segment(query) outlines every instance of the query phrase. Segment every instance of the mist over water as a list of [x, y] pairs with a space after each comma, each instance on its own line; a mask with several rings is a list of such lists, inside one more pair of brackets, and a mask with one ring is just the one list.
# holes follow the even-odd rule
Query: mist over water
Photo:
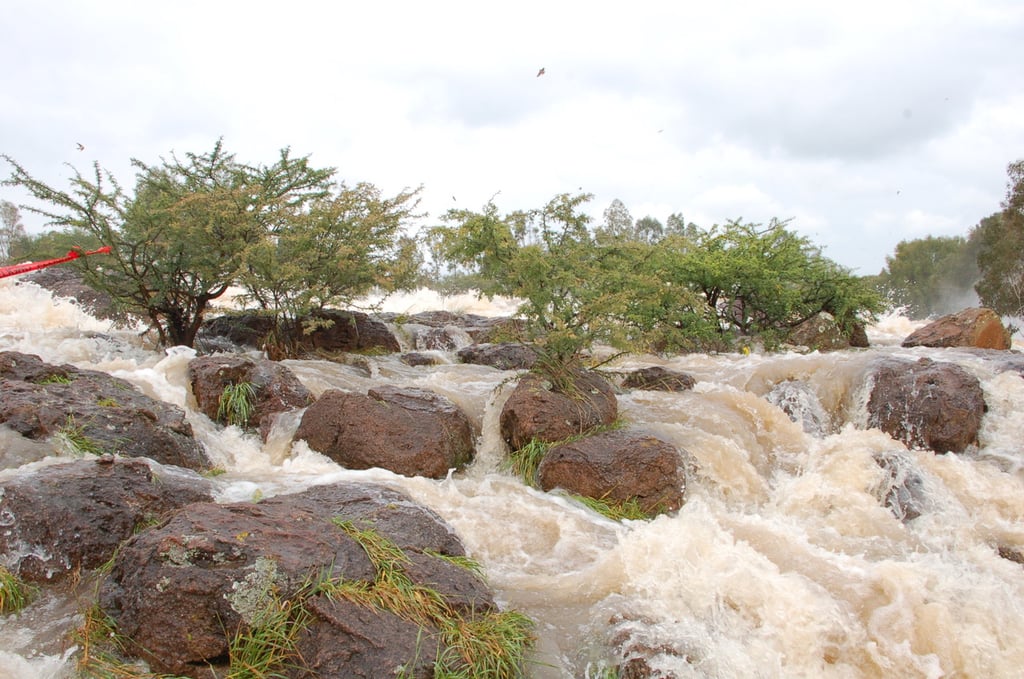
[[[371, 373], [320, 360], [285, 362], [316, 395], [331, 387], [359, 391], [388, 382], [441, 392], [462, 407], [479, 431], [476, 462], [443, 481], [401, 477], [383, 470], [345, 470], [300, 442], [290, 443], [300, 416], [281, 417], [267, 445], [234, 427], [222, 428], [193, 410], [186, 377], [191, 350], [153, 351], [133, 331], [116, 330], [32, 285], [0, 280], [0, 349], [35, 353], [47, 361], [103, 370], [128, 380], [150, 395], [181, 406], [214, 462], [228, 471], [215, 479], [220, 501], [248, 500], [341, 480], [373, 481], [401, 489], [448, 521], [483, 568], [501, 603], [515, 607], [537, 620], [538, 648], [529, 676], [547, 679], [594, 676], [617, 660], [610, 648], [642, 653], [667, 677], [1017, 677], [1024, 662], [1024, 567], [999, 556], [999, 547], [1024, 551], [1024, 381], [1017, 372], [995, 373], [991, 364], [968, 351], [899, 348], [901, 340], [920, 324], [888, 316], [868, 331], [873, 349], [826, 354], [627, 356], [608, 366], [615, 371], [660, 364], [695, 376], [697, 388], [681, 393], [635, 391], [619, 394], [620, 412], [630, 426], [654, 433], [689, 453], [687, 501], [676, 514], [649, 521], [611, 522], [562, 495], [532, 490], [503, 470], [498, 418], [515, 372], [455, 363], [412, 368], [392, 356], [368, 358]], [[980, 378], [988, 405], [978, 450], [958, 456], [910, 450], [878, 430], [865, 429], [866, 371], [883, 354], [956, 361]], [[74, 603], [49, 597], [16, 616], [0, 617], [0, 679], [74, 676], [72, 652], [63, 636], [78, 616]], [[890, 477], [875, 459], [884, 454], [921, 480], [922, 515], [904, 524], [882, 500]], [[389, 310], [404, 312], [439, 309], [494, 315], [509, 314], [515, 306], [423, 294], [388, 300]], [[0, 434], [0, 446], [48, 446], [8, 434]], [[56, 458], [0, 473], [0, 480]], [[775, 403], [797, 405], [795, 422]]]

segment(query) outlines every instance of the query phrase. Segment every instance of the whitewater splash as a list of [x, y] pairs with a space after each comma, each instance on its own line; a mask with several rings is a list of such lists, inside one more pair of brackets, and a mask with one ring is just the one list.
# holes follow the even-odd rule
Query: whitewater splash
[[[870, 329], [872, 349], [825, 354], [644, 356], [619, 359], [613, 370], [656, 364], [687, 372], [698, 380], [695, 390], [679, 393], [635, 391], [619, 395], [621, 413], [631, 426], [648, 430], [687, 451], [692, 459], [686, 503], [678, 513], [649, 521], [613, 523], [561, 495], [534, 491], [503, 471], [498, 416], [514, 373], [458, 363], [412, 368], [389, 356], [373, 358], [372, 376], [323, 360], [285, 362], [315, 394], [332, 387], [361, 391], [384, 382], [422, 387], [445, 394], [463, 408], [480, 431], [476, 460], [466, 471], [442, 481], [401, 477], [382, 470], [348, 471], [291, 438], [299, 417], [282, 418], [266, 444], [234, 427], [222, 428], [191, 409], [186, 373], [192, 350], [152, 351], [140, 343], [137, 332], [117, 330], [32, 285], [0, 284], [0, 349], [35, 353], [47, 361], [106, 371], [130, 381], [148, 394], [188, 409], [188, 419], [214, 462], [229, 472], [215, 480], [221, 501], [249, 500], [338, 480], [369, 480], [401, 489], [448, 520], [485, 571], [501, 602], [515, 607], [536, 619], [539, 644], [529, 676], [545, 679], [598, 676], [617, 661], [612, 649], [641, 651], [664, 677], [1017, 677], [1024, 659], [1024, 566], [999, 556], [999, 548], [1024, 549], [1024, 380], [1015, 372], [999, 373], [971, 351], [902, 349], [898, 343], [917, 326], [896, 315]], [[953, 359], [980, 378], [988, 405], [978, 450], [956, 456], [909, 450], [878, 430], [865, 429], [865, 369], [881, 355]], [[19, 615], [0, 618], [0, 678], [72, 677], [74, 650], [63, 637], [79, 615], [72, 602], [48, 596]], [[888, 478], [875, 457], [894, 456], [921, 480], [922, 516], [903, 524], [880, 498]], [[424, 294], [393, 300], [390, 310], [410, 314], [425, 307], [478, 313], [505, 313], [471, 298], [443, 305]], [[818, 428], [794, 421], [771, 401], [774, 389], [796, 383]], [[15, 445], [10, 433], [0, 443]]]

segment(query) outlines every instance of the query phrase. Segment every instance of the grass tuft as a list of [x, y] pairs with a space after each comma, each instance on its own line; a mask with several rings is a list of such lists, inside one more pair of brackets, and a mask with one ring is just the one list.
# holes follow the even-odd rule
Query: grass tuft
[[0, 614], [7, 614], [19, 612], [28, 605], [38, 590], [34, 587], [26, 583], [4, 566], [0, 564]]
[[241, 427], [245, 426], [255, 410], [256, 392], [256, 386], [249, 382], [226, 384], [218, 400], [217, 420], [232, 425]]
[[68, 414], [64, 424], [58, 431], [55, 437], [66, 451], [75, 456], [82, 456], [90, 454], [99, 456], [105, 454], [106, 450], [98, 443], [86, 435], [84, 427], [78, 425], [73, 415]]

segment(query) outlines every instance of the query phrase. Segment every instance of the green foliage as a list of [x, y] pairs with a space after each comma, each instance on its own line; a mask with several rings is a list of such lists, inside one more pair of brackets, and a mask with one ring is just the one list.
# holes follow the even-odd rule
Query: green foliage
[[301, 594], [293, 601], [282, 598], [275, 588], [266, 591], [262, 601], [251, 620], [241, 623], [236, 633], [229, 642], [229, 668], [225, 679], [266, 679], [286, 677], [285, 670], [296, 665], [298, 654], [296, 646], [299, 634], [308, 626], [311, 616], [303, 607]]
[[510, 452], [507, 463], [511, 471], [528, 485], [536, 488], [536, 475], [538, 467], [552, 445], [534, 438], [531, 441], [517, 450]]
[[786, 223], [774, 220], [766, 227], [735, 221], [703, 231], [674, 214], [664, 230], [656, 220], [645, 218], [639, 230], [620, 201], [613, 202], [595, 236], [589, 233], [589, 218], [581, 210], [591, 196], [562, 194], [542, 209], [500, 216], [492, 201], [481, 212], [451, 211], [445, 216], [446, 225], [431, 230], [434, 253], [463, 272], [478, 275], [484, 295], [505, 295], [523, 300], [519, 313], [527, 320], [527, 339], [535, 342], [540, 370], [578, 365], [583, 351], [597, 341], [624, 350], [670, 351], [726, 348], [737, 335], [783, 335], [793, 327], [822, 311], [831, 313], [846, 332], [883, 309], [881, 296], [868, 283], [826, 258], [808, 240], [789, 231]]
[[886, 266], [876, 280], [877, 287], [892, 304], [903, 308], [910, 318], [920, 318], [957, 311], [970, 304], [964, 303], [965, 298], [974, 296], [973, 287], [978, 277], [976, 244], [961, 237], [931, 237], [899, 242], [892, 256], [886, 258]]
[[22, 581], [19, 577], [12, 573], [0, 563], [0, 614], [7, 614], [19, 612], [28, 604], [37, 592], [35, 588]]
[[786, 222], [773, 220], [766, 226], [735, 221], [695, 234], [693, 238], [674, 235], [666, 239], [667, 261], [662, 265], [669, 283], [697, 291], [722, 328], [745, 336], [789, 329], [821, 312], [831, 313], [843, 329], [849, 331], [856, 323], [867, 319], [882, 309], [882, 299], [868, 284], [825, 257], [806, 239], [788, 230]]
[[604, 498], [595, 498], [577, 495], [572, 495], [573, 498], [590, 509], [608, 518], [616, 521], [631, 520], [647, 520], [658, 514], [660, 510], [646, 511], [635, 497], [620, 502]]
[[[386, 199], [373, 184], [361, 183], [351, 188], [343, 183], [334, 192], [310, 203], [305, 209], [274, 225], [269, 236], [254, 243], [245, 253], [245, 267], [238, 281], [248, 290], [245, 298], [275, 312], [275, 324], [281, 328], [294, 328], [303, 316], [327, 306], [344, 306], [373, 288], [388, 292], [408, 288], [416, 282], [421, 262], [416, 242], [401, 235], [404, 225], [414, 216], [420, 190], [405, 191]], [[278, 347], [285, 356], [292, 353], [285, 334], [277, 335]]]
[[218, 400], [217, 420], [232, 425], [242, 427], [246, 426], [255, 409], [256, 398], [257, 394], [255, 385], [249, 382], [226, 384]]
[[1008, 165], [1008, 188], [1002, 211], [983, 220], [971, 233], [970, 240], [977, 243], [978, 250], [977, 261], [980, 272], [980, 278], [975, 288], [984, 306], [991, 308], [1002, 315], [1018, 317], [1024, 315], [1024, 159]]

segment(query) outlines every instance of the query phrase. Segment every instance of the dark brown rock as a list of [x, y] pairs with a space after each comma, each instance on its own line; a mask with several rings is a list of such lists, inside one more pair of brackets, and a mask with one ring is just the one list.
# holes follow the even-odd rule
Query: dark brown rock
[[1011, 337], [998, 314], [993, 310], [986, 308], [969, 308], [956, 313], [944, 316], [915, 331], [903, 341], [902, 347], [969, 347], [1004, 350], [1011, 348]]
[[536, 362], [537, 358], [536, 352], [529, 345], [521, 343], [499, 343], [497, 344], [474, 344], [458, 350], [457, 357], [463, 363], [491, 366], [501, 370], [531, 369]]
[[868, 404], [868, 426], [880, 428], [909, 447], [929, 449], [939, 453], [960, 452], [977, 442], [977, 437], [986, 408], [983, 392], [978, 379], [956, 364], [935, 362], [925, 357], [916, 362], [885, 360], [874, 369], [872, 375], [873, 384]]
[[247, 383], [253, 384], [256, 396], [253, 412], [246, 423], [247, 427], [258, 428], [262, 438], [266, 441], [278, 413], [295, 410], [308, 406], [315, 399], [288, 368], [277, 362], [232, 354], [218, 354], [192, 359], [188, 367], [190, 385], [200, 411], [213, 420], [217, 421], [220, 398], [226, 386]]
[[294, 436], [295, 440], [305, 440], [311, 448], [326, 455], [347, 468], [360, 469], [379, 467], [404, 475], [444, 478], [450, 469], [462, 467], [473, 459], [474, 451], [472, 427], [466, 415], [447, 398], [423, 389], [383, 386], [371, 390], [365, 395], [329, 389], [305, 412]]
[[577, 495], [619, 503], [634, 500], [647, 512], [674, 511], [682, 505], [685, 486], [685, 474], [680, 451], [669, 443], [648, 434], [619, 430], [600, 433], [553, 447], [545, 455], [538, 468], [538, 481], [541, 488], [547, 490], [558, 488]]
[[140, 528], [150, 525], [171, 510], [192, 502], [211, 500], [210, 484], [199, 476], [168, 467], [153, 468], [143, 459], [115, 458], [111, 456], [52, 465], [13, 477], [0, 484], [0, 561], [26, 580], [38, 582], [59, 581], [78, 574], [81, 569], [94, 569], [108, 561], [120, 544]]
[[806, 347], [814, 351], [832, 351], [850, 348], [850, 341], [844, 334], [832, 315], [826, 312], [820, 312], [811, 318], [801, 323], [791, 330], [787, 338], [787, 342], [794, 345]]
[[73, 429], [104, 452], [131, 457], [148, 457], [160, 463], [200, 470], [210, 469], [211, 464], [204, 450], [196, 440], [182, 410], [170, 404], [147, 397], [126, 381], [98, 371], [82, 370], [70, 365], [53, 365], [45, 363], [37, 356], [3, 351], [0, 355], [0, 423], [30, 439], [45, 439]]
[[272, 318], [265, 314], [253, 313], [228, 314], [212, 319], [203, 324], [202, 338], [223, 337], [238, 345], [270, 350], [274, 347], [267, 340], [273, 333], [280, 332], [286, 336], [286, 344], [294, 347], [298, 356], [307, 356], [351, 352], [357, 353], [376, 352], [394, 353], [401, 350], [398, 341], [384, 323], [361, 312], [349, 311], [322, 310], [288, 327], [276, 329]]
[[[177, 511], [163, 523], [130, 539], [117, 556], [110, 577], [101, 585], [100, 604], [116, 622], [120, 634], [130, 639], [133, 652], [148, 661], [154, 671], [212, 679], [223, 674], [230, 637], [254, 624], [275, 599], [294, 601], [314, 580], [326, 578], [373, 583], [377, 573], [364, 548], [334, 521], [348, 521], [361, 530], [369, 529], [403, 549], [411, 563], [400, 566], [414, 584], [430, 586], [465, 617], [494, 609], [493, 597], [478, 577], [441, 556], [464, 556], [460, 541], [436, 515], [395, 490], [369, 484], [336, 484], [316, 487], [302, 493], [273, 497], [258, 503], [196, 503]], [[315, 595], [305, 601], [312, 618], [299, 640], [301, 655], [291, 676], [392, 676], [396, 658], [408, 663], [437, 642], [428, 632], [422, 639], [414, 623]]]
[[632, 389], [670, 391], [683, 391], [692, 389], [697, 382], [691, 375], [659, 366], [652, 366], [639, 369], [628, 374], [622, 384], [624, 388]]
[[503, 438], [514, 451], [535, 440], [546, 442], [553, 442], [584, 433], [598, 426], [612, 424], [618, 416], [617, 401], [612, 387], [607, 380], [594, 372], [578, 372], [566, 377], [564, 383], [556, 383], [537, 373], [528, 373], [523, 376], [505, 403], [500, 416], [500, 427]]

